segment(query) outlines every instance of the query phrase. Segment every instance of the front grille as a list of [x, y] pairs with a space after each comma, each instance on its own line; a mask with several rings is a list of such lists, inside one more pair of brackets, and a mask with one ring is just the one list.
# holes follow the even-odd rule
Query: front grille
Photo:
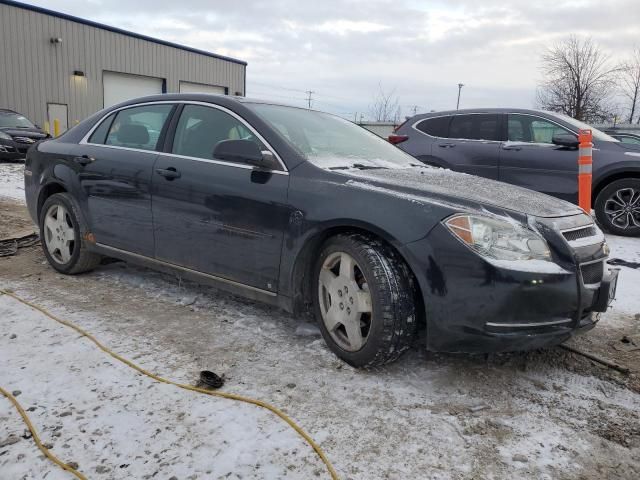
[[20, 143], [28, 144], [32, 144], [36, 142], [38, 140], [29, 137], [25, 137], [17, 136], [12, 138], [15, 140], [13, 141]]
[[586, 286], [587, 285], [599, 284], [602, 280], [604, 273], [604, 261], [599, 261], [594, 263], [586, 264], [580, 266], [583, 282]]
[[596, 235], [596, 231], [595, 226], [591, 225], [583, 228], [563, 232], [563, 235], [567, 241], [572, 242], [584, 238], [590, 237]]

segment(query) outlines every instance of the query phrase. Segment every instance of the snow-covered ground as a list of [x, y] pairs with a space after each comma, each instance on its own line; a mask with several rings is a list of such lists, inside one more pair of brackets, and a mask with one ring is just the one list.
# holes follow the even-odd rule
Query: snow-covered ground
[[20, 162], [16, 163], [0, 163], [0, 198], [7, 198], [24, 202], [24, 162]]
[[[612, 307], [610, 317], [613, 319], [632, 318], [636, 315], [640, 314], [640, 269], [636, 269], [623, 266], [615, 268], [620, 268], [617, 292], [617, 298]], [[636, 238], [624, 237], [612, 235], [606, 235], [607, 241], [611, 249], [610, 259], [623, 259], [629, 262], [640, 263], [640, 239]], [[640, 329], [640, 317], [637, 321]]]
[[[255, 406], [197, 394], [159, 383], [139, 374], [108, 356], [71, 330], [8, 298], [0, 298], [3, 337], [0, 344], [1, 383], [12, 390], [36, 424], [41, 436], [65, 462], [75, 462], [90, 479], [99, 474], [104, 478], [149, 478], [160, 472], [160, 478], [230, 478], [311, 478], [323, 467], [311, 449], [296, 432], [268, 411]], [[32, 441], [19, 439], [26, 427], [3, 399], [0, 411], [0, 441], [13, 437], [21, 440], [11, 450], [11, 456], [0, 457], [0, 479], [17, 479], [28, 473], [37, 478], [57, 479], [67, 479], [71, 476], [36, 455]], [[158, 372], [164, 369], [163, 365], [147, 359], [144, 366]], [[123, 354], [131, 358], [138, 352], [124, 350]]]

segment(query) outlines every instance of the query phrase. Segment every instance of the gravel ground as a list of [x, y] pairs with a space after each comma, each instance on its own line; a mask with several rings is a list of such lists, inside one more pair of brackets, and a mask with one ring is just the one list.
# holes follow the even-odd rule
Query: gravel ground
[[[0, 288], [9, 288], [90, 331], [116, 351], [169, 378], [194, 384], [198, 371], [206, 368], [226, 376], [224, 390], [256, 397], [280, 406], [320, 443], [343, 478], [363, 479], [380, 478], [547, 478], [588, 479], [640, 477], [640, 423], [639, 354], [621, 340], [638, 336], [638, 270], [623, 268], [619, 300], [597, 328], [575, 340], [574, 344], [630, 366], [632, 373], [626, 376], [558, 348], [528, 353], [484, 356], [444, 355], [426, 352], [420, 340], [399, 362], [373, 371], [356, 371], [330, 354], [310, 321], [166, 275], [120, 263], [106, 265], [87, 275], [63, 277], [48, 267], [38, 246], [0, 260]], [[115, 363], [77, 334], [3, 296], [0, 300], [0, 386], [22, 392], [18, 398], [30, 412], [44, 439], [64, 461], [75, 461], [90, 478], [270, 478], [326, 478], [326, 473], [307, 445], [275, 417], [258, 409], [216, 398], [198, 398], [156, 384]], [[0, 472], [12, 472], [8, 478], [71, 478], [41, 457], [31, 440], [20, 438], [25, 428], [7, 400], [0, 401]], [[0, 235], [28, 224], [23, 206], [0, 201]], [[637, 253], [636, 240], [611, 238], [615, 256], [631, 257]]]

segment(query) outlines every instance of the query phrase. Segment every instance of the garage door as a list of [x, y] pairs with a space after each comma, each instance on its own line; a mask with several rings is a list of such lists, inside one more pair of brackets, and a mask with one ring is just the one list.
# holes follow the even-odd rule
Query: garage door
[[179, 88], [180, 93], [196, 93], [219, 94], [226, 95], [226, 91], [225, 87], [210, 85], [194, 83], [190, 82], [180, 81]]
[[103, 74], [104, 98], [104, 107], [108, 107], [126, 100], [147, 95], [159, 94], [163, 93], [163, 79], [159, 78], [104, 71]]

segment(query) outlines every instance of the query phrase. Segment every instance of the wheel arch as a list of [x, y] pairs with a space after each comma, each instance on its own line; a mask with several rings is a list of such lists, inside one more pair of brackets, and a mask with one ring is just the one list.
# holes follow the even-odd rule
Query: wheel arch
[[39, 222], [42, 207], [48, 198], [53, 195], [59, 193], [65, 193], [69, 190], [61, 183], [54, 181], [52, 181], [43, 186], [40, 190], [38, 197], [36, 209], [36, 215]]
[[[375, 239], [382, 242], [390, 248], [404, 261], [412, 275], [416, 286], [416, 294], [420, 304], [416, 306], [422, 317], [424, 317], [424, 300], [420, 283], [419, 276], [415, 274], [414, 267], [402, 250], [398, 241], [386, 232], [375, 226], [358, 222], [327, 225], [310, 235], [299, 250], [296, 256], [290, 277], [291, 292], [293, 303], [292, 308], [295, 314], [308, 312], [312, 301], [312, 270], [321, 247], [329, 238], [343, 234], [361, 234]], [[424, 318], [420, 318], [421, 323]]]
[[601, 191], [608, 185], [615, 181], [629, 178], [640, 179], [640, 169], [638, 170], [625, 170], [614, 172], [609, 173], [605, 176], [598, 180], [593, 190], [592, 198], [593, 198], [594, 203]]

